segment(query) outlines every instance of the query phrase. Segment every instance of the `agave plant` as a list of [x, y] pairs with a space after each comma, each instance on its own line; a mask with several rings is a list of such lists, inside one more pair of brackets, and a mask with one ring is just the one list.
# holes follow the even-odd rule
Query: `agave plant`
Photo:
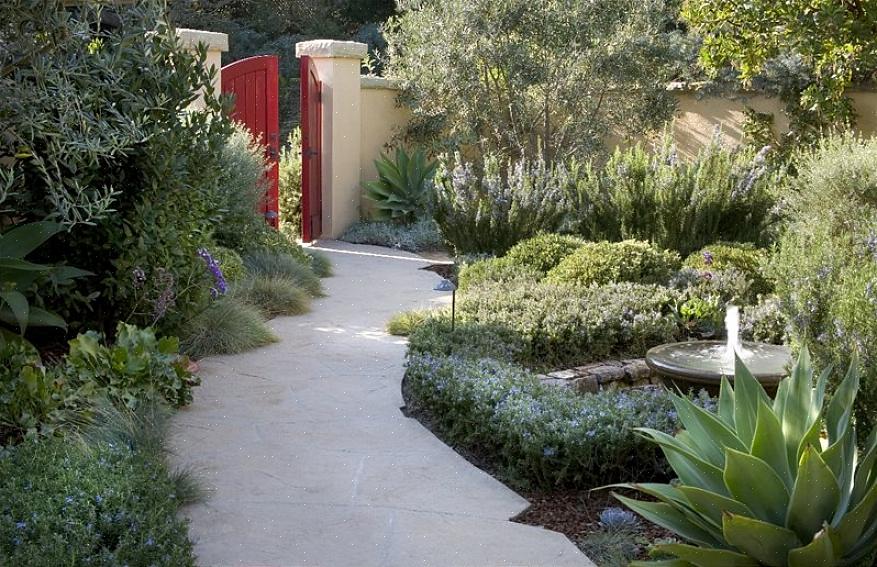
[[381, 159], [374, 162], [379, 174], [379, 180], [370, 182], [365, 185], [367, 198], [374, 202], [377, 215], [380, 219], [410, 223], [416, 220], [419, 215], [425, 213], [428, 202], [430, 184], [438, 162], [427, 160], [423, 151], [419, 149], [409, 156], [402, 148], [397, 148], [394, 161], [382, 153]]
[[767, 566], [807, 567], [856, 565], [877, 547], [877, 431], [871, 433], [860, 457], [851, 413], [860, 382], [855, 362], [825, 408], [826, 386], [831, 369], [824, 370], [815, 382], [808, 351], [804, 348], [788, 379], [782, 381], [773, 402], [741, 361], [736, 361], [734, 388], [723, 378], [716, 414], [706, 411], [680, 395], [672, 398], [683, 427], [674, 437], [648, 428], [639, 431], [660, 446], [679, 479], [671, 484], [622, 484], [657, 499], [654, 503], [614, 495], [643, 517], [675, 533], [688, 542], [656, 545], [654, 552], [674, 556], [673, 560], [651, 563], [676, 567]]
[[42, 221], [19, 225], [0, 236], [0, 344], [14, 333], [3, 326], [17, 327], [22, 336], [29, 326], [51, 326], [65, 328], [66, 324], [62, 318], [56, 314], [31, 304], [27, 296], [35, 284], [49, 282], [55, 285], [64, 284], [75, 278], [90, 275], [90, 272], [67, 266], [50, 266], [27, 261], [25, 257], [63, 229], [62, 225], [49, 221]]

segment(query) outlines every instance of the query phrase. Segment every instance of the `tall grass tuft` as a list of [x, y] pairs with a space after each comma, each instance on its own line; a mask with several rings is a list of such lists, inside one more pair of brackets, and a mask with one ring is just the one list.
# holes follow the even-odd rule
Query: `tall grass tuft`
[[291, 255], [266, 249], [250, 250], [243, 258], [246, 269], [253, 276], [269, 276], [285, 278], [290, 280], [313, 297], [323, 296], [322, 286], [318, 277], [309, 265], [303, 263]]
[[190, 320], [183, 326], [181, 342], [182, 351], [195, 359], [218, 354], [234, 354], [266, 345], [279, 340], [266, 325], [265, 321], [258, 308], [233, 295], [227, 295], [218, 299], [207, 309]]
[[446, 314], [446, 310], [440, 309], [414, 309], [395, 314], [386, 324], [386, 330], [390, 335], [399, 336], [409, 336], [416, 328], [427, 320], [436, 317]]
[[311, 258], [311, 268], [318, 277], [323, 278], [330, 277], [333, 275], [333, 271], [331, 262], [325, 254], [312, 250], [307, 250], [306, 252]]
[[238, 297], [260, 309], [267, 318], [283, 315], [299, 315], [309, 311], [311, 298], [309, 294], [290, 279], [278, 276], [255, 275], [247, 279], [235, 292]]

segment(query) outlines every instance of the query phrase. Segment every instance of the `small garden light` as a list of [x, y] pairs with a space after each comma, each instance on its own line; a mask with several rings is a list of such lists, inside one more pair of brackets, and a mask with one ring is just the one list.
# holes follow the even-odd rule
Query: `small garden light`
[[439, 281], [433, 289], [440, 292], [452, 292], [452, 325], [451, 330], [454, 331], [455, 327], [455, 294], [457, 287], [450, 279], [444, 278]]

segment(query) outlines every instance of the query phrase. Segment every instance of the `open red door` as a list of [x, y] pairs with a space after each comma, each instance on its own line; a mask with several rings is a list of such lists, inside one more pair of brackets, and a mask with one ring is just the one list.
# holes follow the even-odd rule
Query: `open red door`
[[277, 228], [279, 223], [278, 206], [279, 151], [278, 64], [278, 57], [273, 55], [252, 57], [234, 62], [222, 68], [221, 72], [222, 92], [232, 94], [236, 100], [232, 118], [246, 126], [255, 140], [266, 147], [267, 175], [268, 185], [265, 198], [261, 208], [266, 220], [272, 227]]
[[321, 172], [321, 85], [314, 62], [309, 56], [301, 56], [301, 64], [300, 114], [302, 141], [302, 191], [301, 204], [302, 238], [303, 242], [310, 242], [320, 237], [322, 233], [322, 195]]

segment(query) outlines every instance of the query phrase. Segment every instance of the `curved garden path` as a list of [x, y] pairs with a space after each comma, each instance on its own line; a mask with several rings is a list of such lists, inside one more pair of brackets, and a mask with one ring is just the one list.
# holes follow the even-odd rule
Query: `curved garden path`
[[381, 248], [330, 242], [322, 245], [334, 264], [335, 276], [324, 281], [328, 296], [315, 302], [310, 315], [272, 320], [271, 325], [282, 341], [242, 355], [209, 358], [201, 362], [203, 385], [196, 391], [194, 404], [178, 413], [171, 444], [177, 463], [195, 468], [211, 491], [206, 502], [185, 509], [201, 565], [328, 566], [587, 566], [592, 565], [564, 535], [507, 521], [528, 506], [525, 500], [451, 450], [417, 422], [401, 415], [401, 388], [405, 343], [382, 332], [386, 321], [393, 313], [444, 299], [432, 289], [438, 276], [418, 269], [425, 262], [416, 256]]

